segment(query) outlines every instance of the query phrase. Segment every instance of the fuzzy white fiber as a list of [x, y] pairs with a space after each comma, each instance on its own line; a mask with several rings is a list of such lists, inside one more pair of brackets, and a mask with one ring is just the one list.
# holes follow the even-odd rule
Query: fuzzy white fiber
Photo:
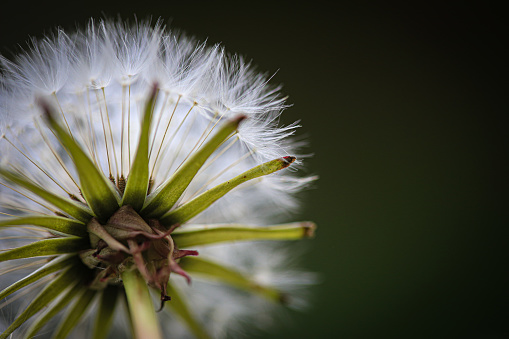
[[[278, 86], [269, 85], [269, 76], [260, 73], [240, 56], [228, 54], [221, 45], [209, 46], [183, 34], [170, 32], [161, 23], [139, 22], [131, 23], [102, 21], [91, 21], [83, 31], [68, 35], [61, 30], [41, 40], [33, 40], [28, 49], [11, 61], [0, 56], [0, 166], [19, 171], [46, 189], [67, 198], [68, 193], [80, 196], [71, 160], [43, 121], [38, 103], [42, 99], [61, 113], [59, 120], [106, 175], [115, 178], [128, 177], [130, 164], [135, 154], [138, 140], [142, 110], [151, 88], [157, 84], [158, 90], [150, 139], [150, 168], [155, 188], [163, 182], [226, 121], [242, 115], [246, 117], [235, 134], [216, 150], [195, 177], [176, 206], [181, 205], [206, 190], [266, 161], [285, 156], [300, 156], [300, 143], [291, 139], [298, 125], [280, 126], [278, 117], [287, 106]], [[192, 224], [236, 223], [258, 225], [270, 225], [286, 219], [299, 206], [296, 194], [311, 183], [315, 178], [298, 176], [296, 171], [303, 165], [298, 161], [292, 168], [245, 183], [226, 195], [192, 220]], [[259, 297], [244, 294], [229, 288], [196, 279], [191, 286], [179, 284], [180, 289], [188, 296], [193, 313], [201, 319], [215, 337], [243, 334], [243, 324], [255, 322], [262, 327], [272, 319], [273, 306]], [[254, 242], [215, 246], [202, 250], [199, 254], [240, 270], [258, 282], [292, 292], [314, 281], [312, 274], [289, 268], [287, 261], [290, 256], [280, 243], [262, 244]], [[13, 191], [5, 180], [0, 181], [0, 212], [12, 215], [31, 213], [52, 214], [53, 209], [25, 191]], [[175, 317], [161, 312], [162, 323], [168, 335], [177, 339], [188, 335]], [[0, 239], [0, 250], [13, 245]], [[0, 276], [1, 289], [8, 280], [6, 275]], [[1, 237], [11, 236], [2, 230]]]

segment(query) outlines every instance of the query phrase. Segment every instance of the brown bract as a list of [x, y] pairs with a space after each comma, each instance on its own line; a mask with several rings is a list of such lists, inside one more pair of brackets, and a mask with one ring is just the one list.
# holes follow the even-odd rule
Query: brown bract
[[87, 225], [90, 236], [91, 249], [80, 253], [81, 260], [90, 268], [94, 270], [95, 276], [90, 288], [101, 289], [108, 284], [119, 284], [121, 273], [136, 267], [149, 285], [161, 291], [161, 304], [170, 299], [166, 292], [170, 274], [172, 272], [183, 275], [190, 284], [190, 276], [178, 265], [177, 260], [188, 255], [198, 255], [198, 251], [188, 250], [178, 250], [170, 234], [180, 225], [176, 224], [167, 229], [157, 220], [153, 219], [145, 220], [130, 206], [126, 205], [119, 208], [103, 226], [95, 217]]

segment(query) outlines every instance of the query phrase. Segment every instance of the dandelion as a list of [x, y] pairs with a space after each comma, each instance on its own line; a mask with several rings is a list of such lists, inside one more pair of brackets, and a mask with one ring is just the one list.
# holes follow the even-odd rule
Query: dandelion
[[295, 176], [300, 144], [292, 140], [297, 125], [279, 126], [278, 117], [286, 106], [278, 88], [268, 84], [269, 77], [259, 73], [241, 57], [227, 54], [221, 46], [210, 47], [180, 33], [168, 32], [159, 24], [91, 21], [85, 30], [69, 36], [60, 30], [40, 41], [32, 41], [30, 49], [11, 61], [1, 58], [0, 91], [0, 232], [0, 281], [5, 288], [0, 291], [1, 308], [19, 303], [21, 312], [6, 324], [0, 339], [15, 334], [24, 337], [51, 333], [54, 338], [64, 338], [88, 318], [93, 324], [86, 337], [106, 338], [113, 324], [125, 315], [134, 338], [191, 337], [220, 337], [254, 319], [261, 324], [272, 316], [262, 316], [268, 305], [288, 304], [299, 301], [291, 292], [312, 282], [313, 275], [290, 268], [287, 259], [293, 257], [278, 241], [312, 237], [315, 226], [310, 222], [275, 224], [298, 206], [295, 194], [315, 179]]

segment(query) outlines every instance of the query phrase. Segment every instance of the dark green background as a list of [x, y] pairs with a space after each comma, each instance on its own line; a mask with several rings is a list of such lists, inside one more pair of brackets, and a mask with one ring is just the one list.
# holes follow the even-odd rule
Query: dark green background
[[1, 52], [6, 56], [30, 35], [37, 36], [57, 25], [71, 30], [78, 22], [82, 27], [88, 17], [117, 16], [159, 17], [195, 36], [224, 44], [228, 50], [253, 58], [260, 70], [277, 73], [274, 80], [282, 83], [294, 106], [284, 114], [285, 124], [300, 118], [303, 126], [299, 133], [308, 136], [314, 157], [306, 162], [310, 172], [321, 177], [314, 190], [308, 192], [300, 218], [314, 220], [319, 226], [317, 237], [310, 244], [305, 266], [321, 274], [323, 283], [315, 288], [313, 306], [307, 313], [294, 315], [292, 323], [282, 325], [268, 336], [260, 333], [262, 338], [508, 338], [507, 221], [507, 125], [502, 120], [507, 114], [507, 21], [501, 9], [485, 3], [482, 7], [453, 4], [409, 4], [361, 2], [355, 4], [339, 3], [337, 9], [314, 1], [306, 5], [253, 2], [228, 4], [208, 2], [141, 1], [135, 5], [68, 1], [65, 5], [44, 2], [34, 6], [21, 1], [15, 11], [1, 10]]

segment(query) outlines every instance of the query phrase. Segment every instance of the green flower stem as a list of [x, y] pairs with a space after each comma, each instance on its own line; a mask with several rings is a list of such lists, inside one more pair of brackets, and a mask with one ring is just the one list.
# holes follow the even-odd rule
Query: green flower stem
[[186, 203], [174, 210], [164, 215], [160, 220], [162, 224], [170, 226], [177, 223], [181, 224], [189, 220], [203, 211], [234, 188], [247, 181], [276, 172], [289, 166], [296, 159], [293, 157], [285, 157], [270, 161], [255, 167], [227, 181], [208, 190], [197, 197]]
[[128, 305], [132, 321], [132, 325], [134, 329], [134, 334], [136, 339], [144, 339], [148, 338], [153, 339], [162, 339], [162, 337], [154, 307], [147, 285], [145, 281], [137, 270], [127, 270], [122, 273], [122, 278], [127, 297]]
[[225, 242], [255, 240], [294, 240], [312, 237], [316, 226], [310, 222], [302, 222], [298, 223], [294, 223], [270, 226], [257, 227], [241, 225], [220, 225], [204, 226], [200, 229], [186, 230], [179, 230], [172, 233], [172, 237], [176, 245], [180, 248], [184, 248], [202, 245]]

